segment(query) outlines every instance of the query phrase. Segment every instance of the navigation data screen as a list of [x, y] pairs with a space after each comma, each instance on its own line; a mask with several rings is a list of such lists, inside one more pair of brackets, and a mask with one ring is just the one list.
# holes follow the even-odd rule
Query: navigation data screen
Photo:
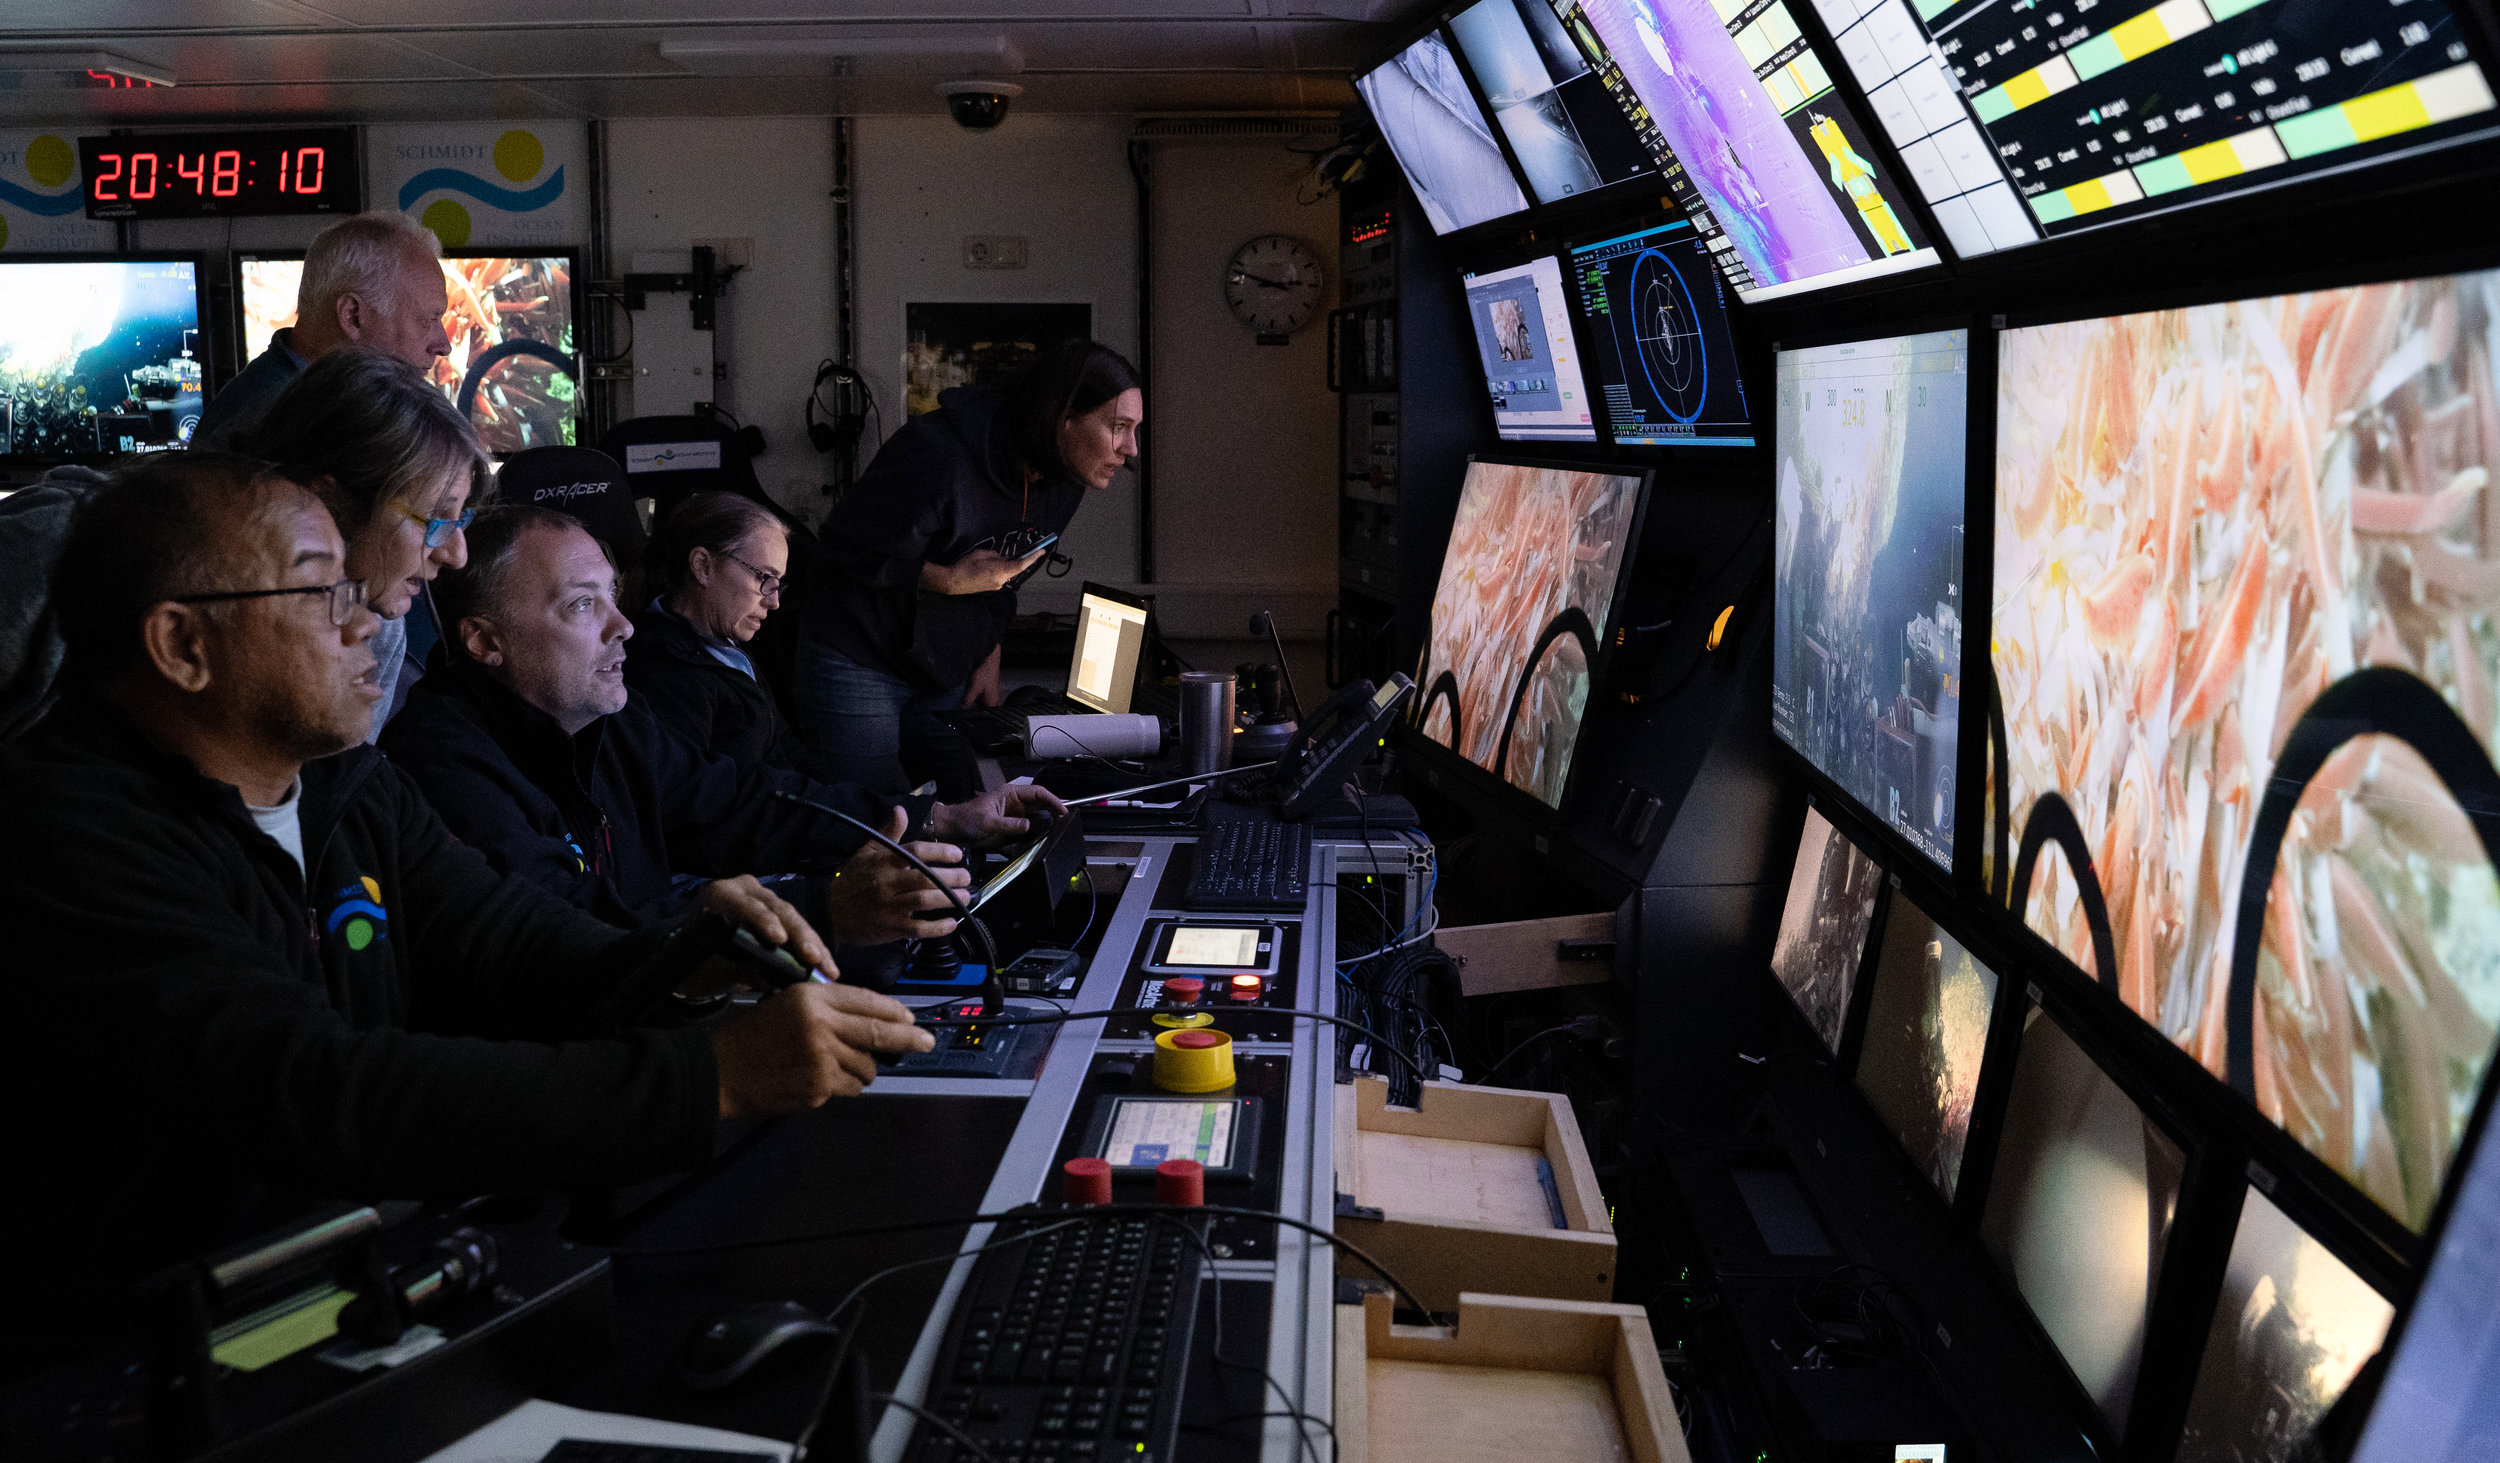
[[[2000, 248], [2031, 228], [2053, 235], [2486, 133], [2500, 120], [2488, 80], [2470, 57], [2456, 15], [2442, 0], [2364, 0], [2340, 5], [2296, 0], [1885, 0], [1816, 0], [1958, 251], [1981, 252], [1967, 237], [1973, 224]], [[1922, 153], [1888, 113], [1878, 72], [1918, 76], [1922, 52], [1943, 66], [2029, 214], [2028, 220], [2007, 219], [1986, 185], [1985, 169], [1932, 101], [1936, 87], [1918, 82], [1920, 127], [1935, 126], [1937, 148]], [[1940, 201], [1930, 181], [1950, 175], [1976, 206], [1966, 216]]]
[[1516, 267], [1465, 278], [1468, 306], [1480, 353], [1480, 363], [1493, 403], [1499, 435], [1506, 440], [1596, 441], [1596, 434], [1564, 299], [1559, 265], [1550, 255]]
[[1706, 242], [1689, 222], [1678, 223], [1571, 248], [1573, 278], [1590, 328], [1590, 367], [1605, 401], [1614, 442], [1628, 446], [1752, 446], [1755, 440], [1730, 333], [1722, 284]]
[[1968, 334], [1959, 330], [1779, 352], [1777, 392], [1773, 728], [1782, 739], [1928, 857], [1950, 872], [1959, 720]]
[[1545, 0], [1483, 0], [1451, 18], [1450, 28], [1538, 200], [1548, 203], [1655, 171], [1657, 165], [1595, 70]]
[[1784, 0], [1742, 5], [1732, 0], [1582, 0], [1573, 13], [1614, 60], [1630, 94], [1705, 203], [1722, 237], [1714, 241], [1728, 282], [1747, 300], [1790, 294], [1939, 261], [1906, 204], [1903, 180], [1882, 167], [1857, 118], [1843, 105], [1824, 62], [1801, 33]]

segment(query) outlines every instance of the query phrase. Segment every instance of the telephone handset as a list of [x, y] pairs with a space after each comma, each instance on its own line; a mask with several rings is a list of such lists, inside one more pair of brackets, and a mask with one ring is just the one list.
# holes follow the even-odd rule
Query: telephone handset
[[1413, 681], [1401, 673], [1393, 673], [1385, 686], [1358, 679], [1340, 688], [1302, 726], [1279, 758], [1278, 792], [1279, 816], [1289, 820], [1301, 818], [1335, 794], [1339, 784], [1377, 743], [1414, 689]]

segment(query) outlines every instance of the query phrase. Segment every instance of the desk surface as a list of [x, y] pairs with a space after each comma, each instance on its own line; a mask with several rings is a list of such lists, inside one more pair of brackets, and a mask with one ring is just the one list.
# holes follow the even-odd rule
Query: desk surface
[[[1087, 1078], [1099, 1053], [1151, 1054], [1150, 1040], [1107, 1038], [1100, 1019], [1059, 1025], [1050, 1051], [1030, 1082], [950, 1077], [885, 1077], [866, 1094], [772, 1126], [733, 1146], [713, 1168], [629, 1224], [621, 1250], [676, 1248], [984, 1213], [1057, 1197], [1054, 1167], [1066, 1128], [1082, 1120]], [[620, 1338], [616, 1357], [553, 1400], [791, 1439], [805, 1430], [822, 1396], [824, 1351], [803, 1346], [775, 1358], [740, 1385], [709, 1397], [686, 1390], [676, 1377], [686, 1338], [717, 1314], [757, 1300], [789, 1299], [824, 1307], [874, 1271], [909, 1259], [952, 1256], [881, 1282], [871, 1294], [861, 1337], [875, 1387], [915, 1402], [924, 1398], [954, 1302], [991, 1227], [982, 1223], [683, 1257], [618, 1257], [615, 1272]], [[1281, 1228], [1270, 1258], [1220, 1260], [1227, 1357], [1261, 1360], [1290, 1400], [1257, 1401], [1237, 1373], [1221, 1376], [1195, 1358], [1185, 1421], [1294, 1409], [1325, 1419], [1331, 1412], [1333, 1258], [1323, 1243]], [[1332, 1028], [1302, 1019], [1283, 1041], [1237, 1039], [1241, 1055], [1282, 1058], [1288, 1067], [1284, 1142], [1276, 1192], [1279, 1211], [1327, 1229], [1335, 1200], [1329, 1113], [1336, 1051]], [[1120, 835], [1091, 841], [1089, 863], [1133, 865], [1071, 1005], [1096, 1010], [1115, 1005], [1150, 920], [1185, 913], [1168, 903], [1178, 886], [1165, 875], [1187, 837]], [[1338, 873], [1407, 869], [1424, 851], [1384, 841], [1370, 853], [1353, 837], [1315, 840], [1306, 907], [1296, 922], [1294, 1004], [1333, 1013]], [[1310, 1456], [1289, 1421], [1270, 1419], [1260, 1440], [1219, 1451], [1279, 1463]], [[883, 1463], [902, 1457], [915, 1424], [897, 1407], [882, 1418], [873, 1455]]]

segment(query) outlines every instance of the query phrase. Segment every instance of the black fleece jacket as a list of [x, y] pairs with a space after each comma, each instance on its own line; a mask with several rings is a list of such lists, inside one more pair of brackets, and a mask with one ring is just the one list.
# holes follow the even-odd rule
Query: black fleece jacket
[[14, 1194], [11, 1223], [36, 1241], [0, 1281], [0, 1310], [34, 1317], [65, 1293], [100, 1299], [121, 1281], [273, 1225], [310, 1198], [460, 1195], [508, 1187], [609, 1184], [697, 1166], [711, 1155], [719, 1079], [705, 1030], [605, 1030], [594, 1015], [607, 991], [650, 952], [657, 935], [626, 936], [495, 870], [451, 838], [409, 779], [367, 746], [305, 766], [299, 795], [307, 874], [249, 819], [238, 792], [158, 748], [116, 711], [82, 696], [66, 701], [24, 741], [0, 753], [0, 977], [12, 1033], [0, 1072], [0, 1168]]
[[[385, 730], [379, 745], [417, 784], [455, 835], [484, 854], [497, 869], [520, 877], [611, 924], [635, 928], [682, 913], [697, 886], [671, 876], [830, 875], [866, 838], [841, 820], [771, 798], [772, 790], [790, 791], [881, 827], [894, 806], [853, 784], [821, 784], [796, 773], [740, 765], [696, 748], [661, 724], [641, 696], [630, 692], [625, 707], [568, 737], [554, 720], [493, 679], [468, 658], [439, 646], [432, 667]], [[804, 912], [822, 908], [819, 891], [791, 899]]]
[[662, 724], [701, 750], [724, 756], [746, 769], [763, 768], [796, 773], [804, 751], [763, 683], [714, 658], [696, 627], [663, 606], [653, 605], [632, 618], [636, 633], [629, 642], [624, 678]]
[[1067, 477], [1027, 484], [994, 388], [967, 386], [941, 393], [939, 410], [914, 418], [885, 442], [867, 469], [829, 512], [820, 531], [825, 574], [806, 607], [805, 636], [860, 664], [938, 691], [963, 683], [998, 644], [1016, 611], [1014, 590], [947, 596], [918, 587], [924, 563], [954, 564], [980, 548], [1022, 557], [1037, 539], [1063, 531], [1084, 499], [1085, 486]]

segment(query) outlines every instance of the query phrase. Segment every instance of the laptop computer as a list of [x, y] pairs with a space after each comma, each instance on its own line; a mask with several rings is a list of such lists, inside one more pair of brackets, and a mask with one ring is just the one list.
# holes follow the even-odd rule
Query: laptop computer
[[1044, 715], [1123, 714], [1133, 712], [1169, 717], [1176, 711], [1176, 698], [1161, 685], [1140, 686], [1150, 623], [1150, 607], [1144, 598], [1090, 581], [1082, 583], [1075, 638], [1067, 671], [1058, 688], [1019, 687], [1004, 706], [948, 713], [946, 718], [985, 751], [1003, 751], [1022, 745], [1027, 717]]

